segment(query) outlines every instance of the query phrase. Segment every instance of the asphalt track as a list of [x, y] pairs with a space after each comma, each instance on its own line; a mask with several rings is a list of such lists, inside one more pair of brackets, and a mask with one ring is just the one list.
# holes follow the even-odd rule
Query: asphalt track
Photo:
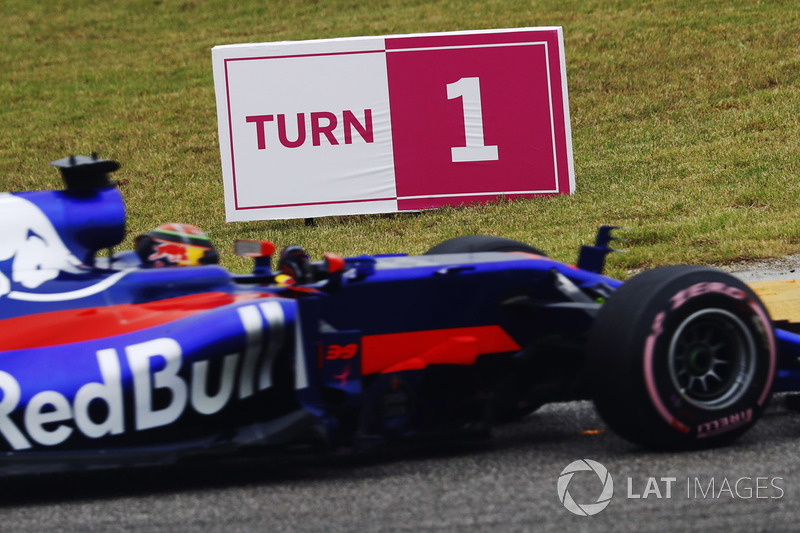
[[[226, 459], [166, 467], [6, 478], [0, 484], [0, 532], [85, 531], [111, 532], [118, 531], [174, 532], [179, 531], [271, 532], [334, 531], [522, 531], [797, 531], [800, 520], [800, 413], [786, 407], [786, 395], [775, 398], [757, 426], [728, 448], [688, 453], [655, 453], [633, 446], [605, 429], [589, 401], [549, 405], [516, 423], [496, 429], [491, 439], [405, 448], [364, 455], [291, 455]], [[581, 458], [602, 463], [613, 480], [613, 496], [607, 507], [594, 516], [575, 516], [561, 503], [556, 485], [563, 469]], [[576, 503], [595, 503], [604, 485], [592, 471], [577, 472], [567, 488]]]
[[[552, 404], [516, 423], [501, 428], [488, 440], [389, 451], [365, 456], [292, 456], [219, 460], [199, 464], [130, 470], [20, 477], [3, 480], [0, 531], [137, 531], [160, 532], [191, 531], [504, 531], [797, 531], [800, 499], [800, 414], [786, 408], [779, 396], [754, 430], [728, 448], [690, 453], [652, 453], [631, 445], [604, 429], [590, 402]], [[602, 463], [612, 476], [615, 491], [607, 508], [593, 516], [574, 516], [560, 502], [556, 483], [564, 467], [584, 457]], [[593, 503], [601, 493], [602, 482], [591, 472], [578, 472], [567, 489], [577, 503]]]

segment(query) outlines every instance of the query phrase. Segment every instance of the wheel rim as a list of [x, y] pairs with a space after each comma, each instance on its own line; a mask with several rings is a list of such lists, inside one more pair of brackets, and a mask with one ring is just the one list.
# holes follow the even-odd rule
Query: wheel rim
[[682, 322], [672, 337], [668, 354], [669, 373], [673, 386], [683, 400], [694, 406], [705, 409], [722, 409], [738, 401], [747, 391], [753, 379], [756, 365], [756, 344], [752, 334], [743, 321], [731, 313], [722, 309], [704, 309], [696, 312]]

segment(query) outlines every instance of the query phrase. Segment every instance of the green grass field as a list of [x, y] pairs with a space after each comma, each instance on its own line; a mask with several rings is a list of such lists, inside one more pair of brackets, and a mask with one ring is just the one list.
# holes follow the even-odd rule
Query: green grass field
[[[445, 238], [470, 233], [497, 234], [529, 242], [561, 260], [574, 262], [578, 246], [591, 240], [598, 224], [624, 225], [627, 253], [611, 257], [608, 273], [625, 278], [631, 270], [669, 263], [720, 264], [800, 252], [800, 14], [796, 1], [603, 1], [587, 0], [503, 1], [392, 1], [369, 4], [355, 1], [243, 0], [56, 1], [2, 0], [4, 27], [1, 41], [0, 116], [0, 190], [25, 190], [60, 187], [59, 175], [47, 162], [71, 154], [95, 151], [124, 165], [115, 175], [128, 202], [129, 238], [169, 220], [202, 226], [219, 247], [225, 266], [246, 271], [248, 263], [231, 255], [235, 237], [272, 239], [278, 245], [303, 244], [315, 259], [327, 250], [345, 254], [391, 252], [419, 253]], [[300, 220], [225, 224], [210, 48], [222, 44], [401, 33], [553, 25], [564, 27], [577, 192], [573, 196], [502, 202], [410, 214], [323, 218], [310, 228]]]

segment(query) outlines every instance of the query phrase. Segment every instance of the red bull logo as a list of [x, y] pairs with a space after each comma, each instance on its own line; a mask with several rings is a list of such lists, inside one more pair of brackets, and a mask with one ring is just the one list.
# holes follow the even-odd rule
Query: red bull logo
[[36, 289], [41, 285], [58, 277], [61, 272], [78, 273], [85, 272], [80, 260], [74, 256], [61, 239], [56, 229], [44, 213], [33, 203], [22, 197], [7, 193], [0, 193], [0, 262], [10, 262], [0, 273], [0, 297], [14, 293], [13, 284], [18, 284], [27, 289]]
[[180, 244], [167, 242], [163, 242], [154, 244], [154, 251], [148, 258], [152, 262], [164, 261], [168, 263], [183, 264], [188, 261], [188, 252], [185, 246]]
[[157, 266], [190, 266], [200, 264], [200, 260], [205, 252], [208, 248], [189, 245], [175, 242], [155, 241], [153, 245], [153, 252], [147, 259]]
[[207, 256], [211, 251], [216, 258], [210, 240], [198, 227], [188, 224], [167, 223], [160, 226], [147, 234], [137, 238], [137, 253], [150, 265], [159, 267], [168, 266], [195, 266], [209, 263]]

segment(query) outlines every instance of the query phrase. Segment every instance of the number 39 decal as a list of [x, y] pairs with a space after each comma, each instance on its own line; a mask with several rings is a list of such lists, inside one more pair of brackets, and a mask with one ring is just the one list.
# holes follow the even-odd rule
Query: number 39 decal
[[326, 352], [325, 357], [327, 360], [342, 359], [351, 359], [358, 353], [358, 344], [353, 343], [344, 345], [333, 344], [328, 346]]

